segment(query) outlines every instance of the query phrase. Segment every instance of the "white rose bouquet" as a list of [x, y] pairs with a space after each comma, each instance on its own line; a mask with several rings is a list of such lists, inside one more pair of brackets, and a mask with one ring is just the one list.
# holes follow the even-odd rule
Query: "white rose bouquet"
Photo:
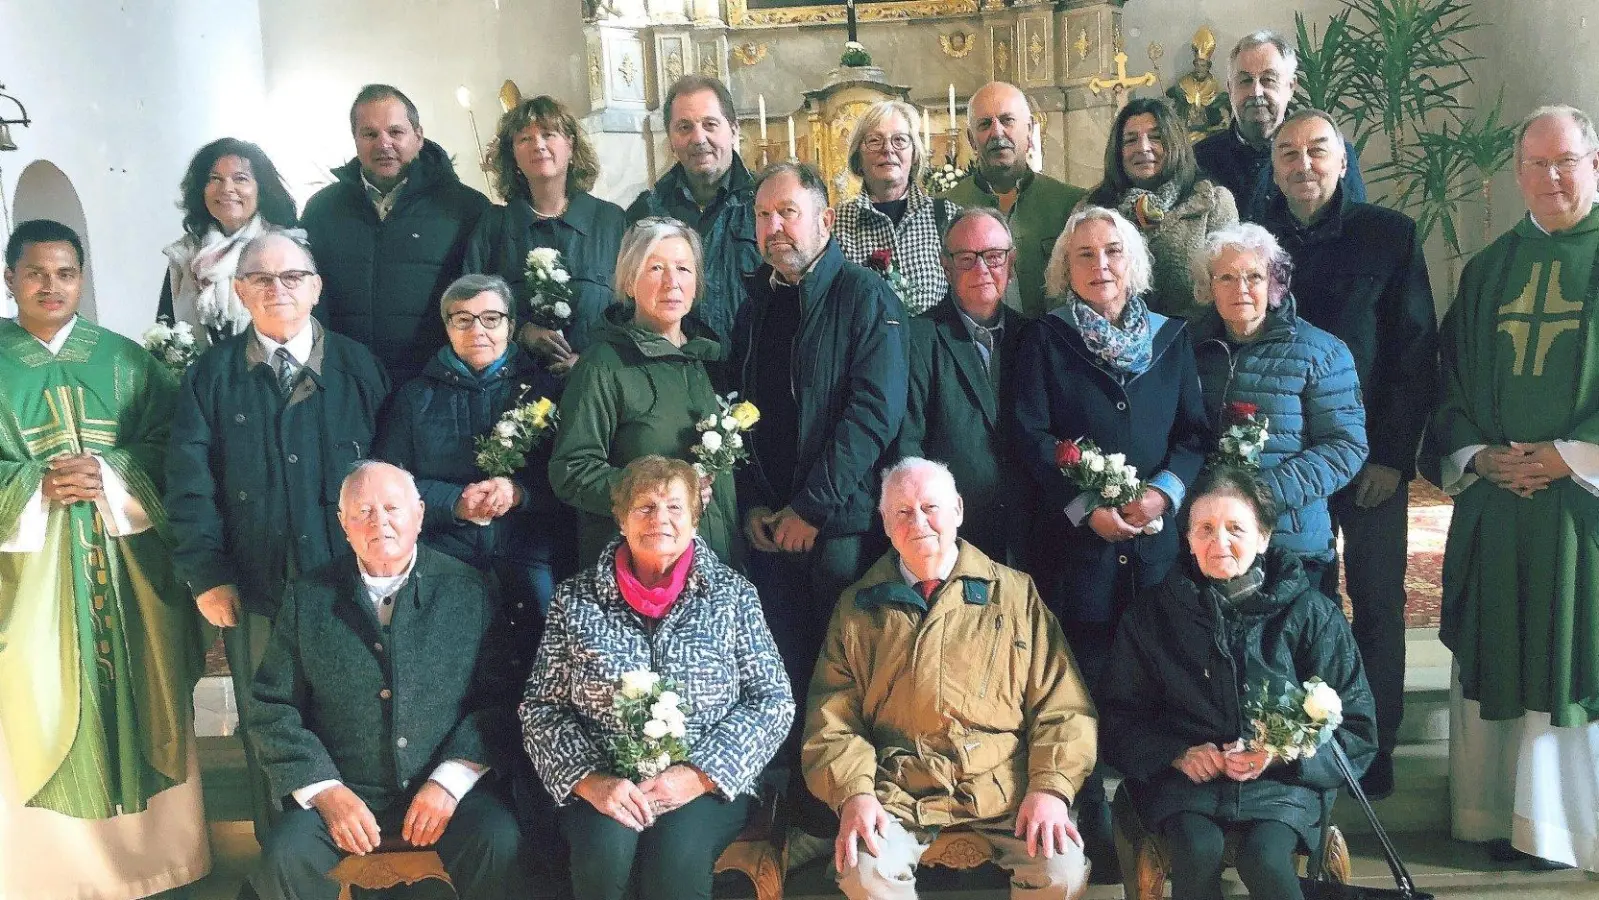
[[1238, 401], [1225, 404], [1222, 414], [1223, 431], [1218, 440], [1217, 451], [1211, 456], [1211, 462], [1236, 466], [1258, 471], [1261, 466], [1261, 457], [1269, 432], [1269, 418], [1260, 414], [1256, 404]]
[[565, 267], [559, 251], [552, 248], [538, 248], [529, 252], [526, 261], [525, 276], [530, 292], [531, 321], [538, 326], [560, 331], [571, 324], [573, 313], [573, 293], [570, 274]]
[[1313, 677], [1299, 686], [1287, 685], [1279, 692], [1272, 691], [1269, 681], [1263, 680], [1257, 693], [1244, 699], [1243, 714], [1251, 723], [1253, 736], [1243, 739], [1249, 750], [1265, 752], [1282, 763], [1312, 757], [1330, 740], [1343, 719], [1341, 698], [1335, 690], [1318, 677]]
[[967, 170], [958, 166], [952, 162], [946, 162], [940, 166], [930, 166], [923, 172], [923, 188], [929, 195], [938, 195], [946, 193], [954, 188], [968, 174]]
[[685, 717], [691, 708], [672, 683], [651, 670], [639, 669], [622, 674], [612, 708], [625, 727], [624, 734], [613, 739], [611, 748], [617, 775], [639, 781], [657, 776], [674, 763], [683, 762], [688, 758]]
[[141, 340], [143, 346], [159, 361], [180, 377], [186, 368], [199, 358], [201, 350], [191, 325], [186, 322], [173, 323], [163, 315], [143, 333]]
[[761, 417], [758, 409], [751, 401], [735, 402], [738, 396], [735, 392], [718, 398], [719, 412], [711, 414], [696, 424], [698, 440], [690, 449], [696, 471], [704, 478], [714, 480], [722, 473], [731, 471], [749, 456], [743, 434], [751, 430]]
[[[476, 456], [475, 461], [478, 468], [490, 477], [507, 477], [526, 466], [526, 456], [544, 438], [558, 428], [559, 418], [558, 411], [551, 400], [541, 397], [533, 403], [519, 403], [506, 411], [490, 432], [475, 439]], [[525, 392], [527, 385], [520, 388]]]
[[[1105, 454], [1091, 439], [1058, 441], [1056, 448], [1056, 464], [1069, 481], [1080, 490], [1095, 496], [1094, 507], [1119, 507], [1139, 499], [1147, 488], [1147, 484], [1139, 479], [1135, 467], [1127, 463], [1124, 453]], [[1145, 534], [1157, 534], [1163, 529], [1164, 517], [1149, 523], [1144, 529]]]

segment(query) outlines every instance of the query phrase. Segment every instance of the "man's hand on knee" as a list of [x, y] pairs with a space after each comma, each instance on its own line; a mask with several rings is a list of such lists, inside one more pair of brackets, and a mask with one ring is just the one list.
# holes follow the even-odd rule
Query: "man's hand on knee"
[[424, 847], [433, 845], [441, 836], [456, 810], [457, 800], [450, 792], [437, 782], [429, 780], [418, 792], [408, 808], [401, 834], [413, 846]]
[[349, 788], [341, 784], [332, 786], [317, 793], [310, 802], [322, 817], [335, 844], [347, 854], [364, 855], [376, 849], [381, 839], [379, 826], [366, 804]]
[[1069, 806], [1063, 798], [1047, 791], [1032, 791], [1026, 795], [1016, 817], [1015, 836], [1026, 840], [1027, 852], [1030, 857], [1037, 857], [1041, 850], [1044, 858], [1051, 858], [1067, 849], [1069, 844], [1082, 847], [1082, 840], [1069, 815]]
[[840, 828], [835, 844], [834, 868], [841, 873], [858, 866], [858, 840], [864, 842], [867, 853], [875, 857], [882, 854], [882, 838], [892, 819], [873, 793], [862, 793], [850, 797], [840, 809]]

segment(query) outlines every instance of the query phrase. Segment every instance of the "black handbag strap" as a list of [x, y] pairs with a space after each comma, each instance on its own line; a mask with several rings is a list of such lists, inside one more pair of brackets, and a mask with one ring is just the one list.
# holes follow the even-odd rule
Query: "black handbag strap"
[[[1410, 898], [1416, 894], [1416, 889], [1413, 881], [1377, 816], [1358, 779], [1354, 777], [1350, 762], [1337, 740], [1330, 740], [1328, 744], [1335, 764], [1343, 778], [1346, 787], [1365, 813], [1379, 841], [1397, 887], [1403, 897]], [[1326, 829], [1331, 816], [1332, 803], [1325, 805], [1323, 816], [1323, 853], [1317, 856], [1324, 856], [1326, 840]], [[1319, 876], [1320, 858], [1313, 861]]]

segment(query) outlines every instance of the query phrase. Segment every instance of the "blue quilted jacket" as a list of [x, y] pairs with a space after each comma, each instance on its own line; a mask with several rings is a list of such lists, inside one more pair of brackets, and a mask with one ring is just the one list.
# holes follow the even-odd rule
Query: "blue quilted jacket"
[[1260, 338], [1250, 344], [1230, 344], [1214, 306], [1194, 323], [1194, 348], [1207, 414], [1219, 435], [1221, 412], [1227, 402], [1253, 402], [1269, 420], [1267, 445], [1263, 453], [1261, 477], [1282, 509], [1272, 539], [1272, 544], [1318, 560], [1331, 560], [1335, 550], [1327, 497], [1351, 482], [1368, 456], [1364, 403], [1352, 355], [1343, 341], [1297, 317], [1291, 294], [1278, 308], [1269, 310]]

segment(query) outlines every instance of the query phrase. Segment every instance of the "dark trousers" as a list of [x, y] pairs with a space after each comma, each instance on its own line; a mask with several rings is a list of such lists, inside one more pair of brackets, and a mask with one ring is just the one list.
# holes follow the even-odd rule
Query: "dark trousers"
[[242, 610], [236, 626], [224, 629], [221, 633], [235, 695], [235, 702], [239, 715], [239, 733], [245, 754], [246, 770], [246, 784], [257, 841], [264, 841], [281, 815], [272, 788], [262, 767], [252, 733], [245, 724], [254, 705], [252, 687], [255, 672], [263, 658], [272, 629], [272, 619]]
[[[1335, 529], [1342, 529], [1344, 542], [1343, 575], [1353, 610], [1352, 630], [1375, 701], [1379, 753], [1393, 753], [1403, 712], [1405, 657], [1405, 580], [1408, 546], [1408, 484], [1402, 481], [1392, 498], [1370, 509], [1355, 506], [1353, 486], [1333, 495], [1330, 505]], [[1337, 566], [1335, 562], [1331, 576], [1332, 595], [1336, 598]]]
[[[1225, 841], [1224, 824], [1198, 813], [1184, 812], [1172, 816], [1163, 823], [1162, 830], [1168, 843], [1170, 863], [1169, 874], [1173, 900], [1221, 900], [1222, 859]], [[1259, 820], [1237, 826], [1247, 829], [1237, 854], [1236, 865], [1240, 877], [1252, 898], [1270, 898], [1274, 900], [1304, 900], [1298, 881], [1294, 853], [1300, 843], [1297, 833], [1285, 824], [1275, 821]]]
[[570, 846], [573, 893], [576, 900], [619, 900], [628, 895], [629, 882], [636, 883], [636, 900], [711, 900], [714, 862], [739, 834], [748, 819], [751, 800], [746, 796], [727, 802], [708, 794], [658, 818], [654, 825], [638, 833], [593, 808], [586, 800], [575, 798], [557, 813], [560, 828]]
[[[1075, 799], [1079, 830], [1084, 840], [1084, 851], [1095, 864], [1096, 876], [1114, 870], [1115, 851], [1110, 806], [1105, 784], [1106, 766], [1099, 763], [1085, 780]], [[1063, 631], [1086, 688], [1094, 695], [1109, 661], [1115, 626], [1111, 623], [1062, 622]]]
[[[517, 822], [507, 802], [486, 782], [464, 796], [438, 842], [434, 846], [460, 900], [501, 900], [525, 896], [523, 846]], [[326, 876], [346, 854], [336, 846], [320, 813], [291, 803], [263, 845], [260, 861], [248, 880], [260, 900], [337, 900], [340, 886]], [[399, 837], [409, 802], [408, 797], [374, 813], [384, 836]]]

